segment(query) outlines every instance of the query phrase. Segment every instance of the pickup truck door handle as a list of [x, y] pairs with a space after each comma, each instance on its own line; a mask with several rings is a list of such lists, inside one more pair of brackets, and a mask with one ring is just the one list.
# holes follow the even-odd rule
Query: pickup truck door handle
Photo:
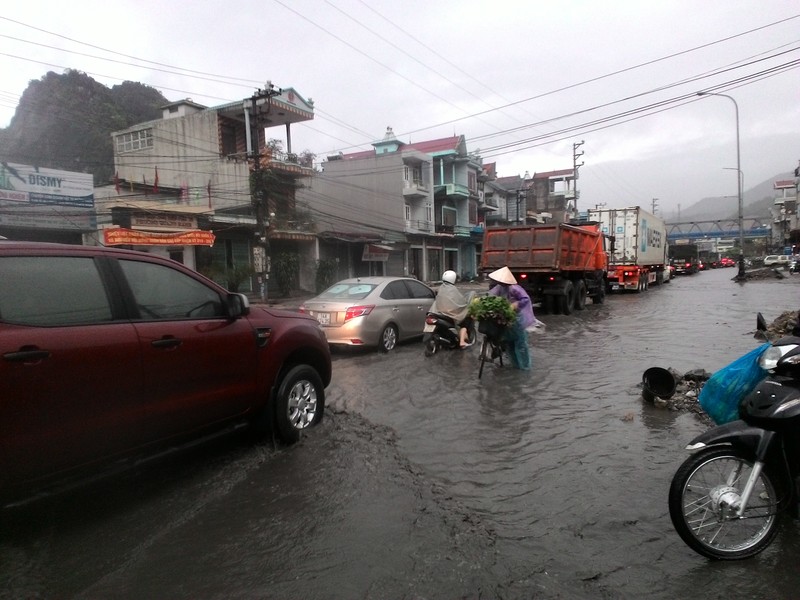
[[182, 344], [182, 340], [178, 338], [172, 337], [165, 337], [158, 340], [151, 341], [151, 345], [156, 348], [172, 348], [180, 346]]
[[48, 350], [33, 349], [22, 349], [18, 351], [6, 353], [3, 356], [4, 360], [11, 362], [35, 362], [50, 358], [51, 354]]

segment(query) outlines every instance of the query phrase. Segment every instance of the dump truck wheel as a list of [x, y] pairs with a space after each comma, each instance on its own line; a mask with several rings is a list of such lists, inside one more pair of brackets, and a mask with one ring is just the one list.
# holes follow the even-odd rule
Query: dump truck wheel
[[579, 311], [584, 310], [586, 306], [586, 285], [583, 280], [579, 280], [576, 285], [575, 292], [574, 308]]

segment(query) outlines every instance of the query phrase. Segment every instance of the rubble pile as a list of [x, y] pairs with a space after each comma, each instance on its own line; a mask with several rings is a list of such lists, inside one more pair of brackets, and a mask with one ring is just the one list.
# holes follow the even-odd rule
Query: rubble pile
[[756, 331], [754, 338], [764, 341], [773, 341], [787, 335], [792, 335], [794, 330], [796, 330], [800, 321], [800, 311], [796, 312], [792, 311], [788, 311], [783, 313], [767, 326], [767, 332]]
[[[673, 411], [688, 412], [693, 413], [710, 426], [714, 424], [712, 420], [699, 405], [698, 398], [703, 386], [712, 374], [703, 369], [695, 369], [682, 374], [671, 367], [668, 370], [676, 381], [675, 393], [669, 398], [656, 397], [651, 400], [654, 406]], [[767, 332], [756, 331], [754, 337], [763, 341], [772, 341], [784, 336], [792, 334], [792, 330], [798, 327], [799, 313], [795, 311], [788, 311], [783, 313], [767, 326]], [[647, 399], [651, 397], [647, 393], [643, 393], [643, 397]]]
[[782, 279], [784, 279], [791, 274], [787, 271], [782, 271], [776, 268], [765, 267], [763, 268], [755, 269], [746, 271], [745, 276], [746, 280]]

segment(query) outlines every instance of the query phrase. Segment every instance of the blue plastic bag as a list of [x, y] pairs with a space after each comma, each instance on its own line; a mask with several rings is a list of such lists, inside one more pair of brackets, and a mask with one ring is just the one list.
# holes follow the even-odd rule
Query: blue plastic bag
[[765, 378], [767, 372], [759, 366], [758, 361], [761, 355], [771, 344], [766, 343], [747, 353], [714, 373], [705, 384], [700, 393], [698, 400], [700, 405], [716, 424], [720, 425], [738, 419], [738, 407], [741, 400], [754, 389], [759, 382]]

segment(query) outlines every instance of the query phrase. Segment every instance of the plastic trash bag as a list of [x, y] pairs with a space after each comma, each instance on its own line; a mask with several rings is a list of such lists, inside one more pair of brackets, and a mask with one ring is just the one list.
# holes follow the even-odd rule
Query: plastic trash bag
[[698, 399], [700, 405], [716, 424], [720, 425], [738, 419], [738, 408], [740, 401], [756, 387], [766, 376], [767, 372], [759, 366], [758, 361], [761, 355], [771, 344], [767, 343], [756, 348], [715, 372], [703, 386]]

